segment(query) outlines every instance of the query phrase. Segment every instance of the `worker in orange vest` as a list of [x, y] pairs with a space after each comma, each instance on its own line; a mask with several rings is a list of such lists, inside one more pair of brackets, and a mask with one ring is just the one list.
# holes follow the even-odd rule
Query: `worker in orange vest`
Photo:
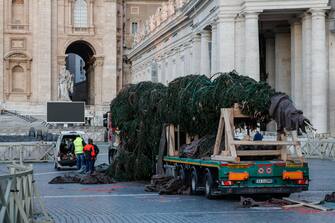
[[85, 155], [86, 163], [86, 173], [91, 173], [91, 175], [94, 171], [94, 166], [97, 154], [99, 151], [99, 149], [93, 144], [93, 140], [92, 139], [88, 139], [88, 144], [86, 145], [85, 146], [83, 150]]

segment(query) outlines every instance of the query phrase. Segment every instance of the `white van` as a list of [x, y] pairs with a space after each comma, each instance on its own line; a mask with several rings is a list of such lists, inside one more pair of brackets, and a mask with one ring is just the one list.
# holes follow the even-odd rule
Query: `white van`
[[73, 150], [72, 152], [70, 146], [75, 139], [75, 138], [79, 136], [83, 138], [85, 142], [87, 142], [86, 135], [83, 131], [62, 131], [56, 143], [56, 145], [54, 149], [54, 165], [55, 169], [59, 170], [64, 167], [71, 167], [76, 166], [76, 158]]

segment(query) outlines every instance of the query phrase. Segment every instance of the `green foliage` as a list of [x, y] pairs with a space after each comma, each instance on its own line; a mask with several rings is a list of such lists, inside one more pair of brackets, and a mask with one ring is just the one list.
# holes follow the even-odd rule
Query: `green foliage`
[[220, 113], [220, 108], [232, 107], [235, 102], [239, 104], [244, 114], [253, 116], [257, 120], [262, 122], [269, 119], [268, 111], [272, 97], [276, 92], [269, 85], [264, 82], [257, 82], [249, 77], [241, 76], [234, 71], [229, 73], [219, 73], [215, 75], [215, 79], [212, 80], [203, 75], [190, 75], [178, 78], [169, 83], [168, 87], [161, 84], [149, 82], [142, 82], [138, 84], [129, 86], [121, 91], [111, 104], [111, 109], [113, 125], [121, 130], [121, 134], [123, 143], [123, 149], [119, 156], [111, 168], [110, 172], [114, 177], [123, 179], [136, 180], [149, 179], [155, 164], [155, 158], [158, 153], [159, 143], [163, 124], [168, 123], [179, 125], [185, 131], [192, 135], [198, 135], [201, 137], [210, 134], [215, 134], [218, 124]]

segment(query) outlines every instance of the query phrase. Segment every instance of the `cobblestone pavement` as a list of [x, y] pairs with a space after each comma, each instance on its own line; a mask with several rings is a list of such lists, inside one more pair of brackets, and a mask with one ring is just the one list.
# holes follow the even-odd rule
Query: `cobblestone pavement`
[[[240, 207], [238, 200], [223, 198], [215, 200], [208, 200], [202, 196], [160, 196], [155, 193], [145, 193], [143, 189], [144, 183], [135, 182], [127, 183], [117, 183], [109, 185], [79, 185], [75, 184], [55, 185], [48, 184], [48, 181], [64, 172], [69, 172], [69, 170], [58, 172], [54, 170], [52, 163], [34, 164], [36, 181], [43, 200], [49, 212], [57, 223], [76, 222], [80, 223], [89, 222], [101, 223], [108, 222], [116, 223], [139, 222], [149, 223], [166, 222], [180, 222], [184, 223], [205, 222], [285, 222], [302, 222], [306, 223], [311, 222], [334, 222], [335, 215], [335, 211], [327, 212], [321, 212], [313, 210], [300, 209], [290, 210], [284, 210], [276, 208], [263, 208], [245, 209]], [[320, 160], [311, 160], [310, 163], [311, 184], [310, 191], [292, 195], [293, 198], [312, 200], [318, 200], [331, 191], [335, 191], [335, 176], [332, 171], [335, 169], [335, 162]], [[107, 158], [106, 149], [104, 149], [100, 155], [100, 162], [105, 162]]]

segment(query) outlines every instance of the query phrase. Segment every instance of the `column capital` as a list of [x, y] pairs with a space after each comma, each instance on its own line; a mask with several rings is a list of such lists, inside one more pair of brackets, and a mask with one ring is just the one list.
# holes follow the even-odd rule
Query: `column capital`
[[218, 14], [216, 19], [217, 23], [230, 22], [234, 22], [237, 15], [236, 13], [220, 13]]
[[217, 21], [216, 20], [212, 22], [211, 25], [212, 31], [215, 30], [217, 30]]
[[302, 23], [300, 18], [297, 18], [289, 20], [290, 25], [294, 26], [299, 25], [303, 24]]
[[309, 11], [304, 12], [301, 16], [302, 21], [303, 21], [307, 20], [311, 18], [311, 12]]
[[202, 30], [201, 33], [201, 38], [208, 37], [209, 37], [211, 32], [209, 31], [211, 30]]
[[312, 8], [308, 11], [311, 13], [312, 17], [325, 17], [327, 9], [321, 8]]
[[247, 19], [258, 19], [260, 12], [256, 11], [247, 11], [243, 13], [243, 14], [246, 20]]
[[104, 57], [102, 56], [98, 56], [94, 57], [95, 59], [95, 65], [98, 66], [103, 66], [104, 62]]
[[197, 33], [193, 35], [193, 41], [196, 41], [194, 42], [199, 41], [200, 41], [201, 37], [201, 34], [199, 33]]
[[65, 65], [66, 63], [66, 61], [67, 55], [62, 55], [64, 56], [59, 56], [57, 57], [57, 61], [58, 65]]

